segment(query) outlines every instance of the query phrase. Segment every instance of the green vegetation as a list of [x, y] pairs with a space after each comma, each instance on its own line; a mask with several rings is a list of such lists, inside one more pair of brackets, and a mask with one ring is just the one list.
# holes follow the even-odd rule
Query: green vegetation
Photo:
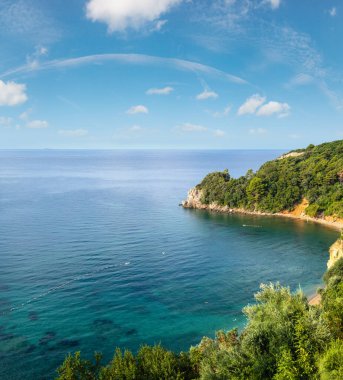
[[267, 162], [254, 174], [250, 169], [246, 175], [236, 179], [231, 178], [228, 171], [209, 173], [197, 187], [202, 190], [202, 202], [206, 204], [215, 202], [219, 205], [228, 206], [232, 208], [243, 208], [247, 210], [269, 212], [273, 213], [287, 210], [291, 210], [305, 198], [310, 202], [305, 212], [310, 216], [335, 216], [343, 218], [343, 140], [341, 140], [316, 146], [310, 145], [306, 149], [294, 151], [276, 160]]
[[96, 352], [93, 362], [81, 358], [80, 352], [68, 356], [62, 365], [58, 370], [59, 375], [57, 380], [175, 380], [187, 380], [196, 379], [197, 375], [191, 363], [189, 355], [182, 353], [178, 356], [172, 352], [165, 349], [159, 345], [153, 346], [142, 346], [136, 356], [127, 350], [123, 352], [117, 348], [112, 360], [107, 366], [101, 367], [101, 355]]
[[292, 295], [289, 289], [276, 284], [262, 285], [260, 291], [255, 295], [256, 303], [243, 308], [248, 321], [245, 328], [240, 334], [236, 329], [227, 332], [219, 331], [214, 339], [204, 337], [197, 346], [193, 347], [186, 353], [175, 354], [158, 345], [152, 347], [144, 345], [135, 356], [129, 351], [116, 350], [112, 361], [107, 365], [102, 366], [100, 354], [96, 354], [93, 361], [82, 359], [80, 353], [68, 356], [58, 371], [58, 380], [189, 380], [193, 379], [206, 380], [311, 380], [336, 380], [343, 378], [343, 257], [324, 275], [325, 289], [321, 293], [323, 302], [318, 306], [310, 306], [306, 298], [300, 291]]
[[[325, 289], [321, 291], [322, 303], [318, 306], [311, 306], [300, 290], [294, 294], [289, 289], [278, 284], [261, 285], [261, 289], [255, 296], [256, 302], [242, 309], [247, 319], [246, 327], [240, 333], [235, 329], [227, 332], [218, 331], [215, 338], [204, 337], [198, 345], [190, 348], [188, 352], [177, 354], [167, 350], [159, 345], [141, 347], [137, 354], [116, 349], [111, 363], [104, 365], [100, 354], [96, 353], [92, 362], [82, 358], [79, 352], [68, 356], [58, 370], [57, 380], [227, 380], [336, 380], [343, 378], [343, 257], [324, 275]], [[279, 159], [265, 163], [255, 174], [250, 169], [246, 175], [237, 179], [232, 179], [227, 170], [208, 174], [198, 187], [202, 190], [203, 203], [215, 203], [235, 208], [273, 212], [292, 209], [305, 198], [310, 202], [306, 210], [309, 216], [330, 215], [343, 217], [343, 140], [316, 146], [310, 145], [307, 149], [295, 151]]]

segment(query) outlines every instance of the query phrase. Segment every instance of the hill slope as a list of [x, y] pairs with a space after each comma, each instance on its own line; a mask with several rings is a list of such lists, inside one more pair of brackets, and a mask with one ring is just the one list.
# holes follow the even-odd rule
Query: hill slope
[[343, 219], [343, 140], [340, 140], [315, 146], [311, 145], [304, 149], [290, 152], [275, 160], [267, 162], [255, 173], [250, 169], [246, 175], [236, 179], [230, 177], [228, 170], [208, 174], [196, 188], [201, 194], [201, 201], [204, 205], [214, 203], [221, 206], [225, 206], [253, 211], [276, 213], [287, 211], [292, 211], [300, 204], [306, 204], [305, 212], [308, 216], [315, 217], [333, 216]]

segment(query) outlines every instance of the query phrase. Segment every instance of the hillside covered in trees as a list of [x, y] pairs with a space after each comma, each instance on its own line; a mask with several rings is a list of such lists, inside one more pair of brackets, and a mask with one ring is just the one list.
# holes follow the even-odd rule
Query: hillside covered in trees
[[278, 159], [267, 162], [255, 173], [250, 169], [246, 175], [236, 179], [231, 178], [228, 170], [208, 174], [196, 188], [202, 192], [201, 202], [205, 204], [215, 203], [219, 205], [249, 210], [274, 213], [284, 211], [290, 211], [305, 198], [310, 203], [304, 212], [311, 217], [335, 216], [343, 219], [343, 140], [327, 143], [316, 146], [311, 145], [304, 149], [296, 150], [282, 156]]
[[167, 350], [160, 346], [142, 346], [136, 355], [129, 351], [116, 350], [112, 362], [102, 365], [101, 354], [96, 354], [93, 360], [83, 359], [80, 353], [68, 356], [58, 370], [58, 380], [227, 380], [341, 380], [343, 376], [343, 257], [324, 275], [325, 289], [321, 291], [322, 301], [320, 306], [311, 306], [300, 290], [293, 295], [289, 289], [276, 284], [261, 285], [261, 291], [255, 295], [256, 303], [243, 309], [248, 321], [245, 328], [240, 334], [236, 329], [227, 332], [219, 331], [214, 339], [205, 337], [198, 345], [183, 353], [177, 354]]

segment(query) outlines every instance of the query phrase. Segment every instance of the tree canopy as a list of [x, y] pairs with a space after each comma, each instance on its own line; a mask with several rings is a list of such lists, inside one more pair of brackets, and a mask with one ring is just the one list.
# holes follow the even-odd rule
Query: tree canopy
[[232, 208], [242, 208], [253, 211], [260, 211], [273, 213], [292, 209], [304, 199], [308, 199], [309, 205], [305, 211], [308, 216], [332, 216], [343, 217], [343, 140], [333, 142], [327, 143], [316, 146], [310, 145], [305, 149], [290, 152], [275, 160], [267, 162], [254, 174], [250, 169], [246, 175], [239, 178], [231, 178], [227, 170], [208, 174], [197, 187], [202, 190], [202, 202], [206, 204], [215, 202], [219, 205], [226, 205]]

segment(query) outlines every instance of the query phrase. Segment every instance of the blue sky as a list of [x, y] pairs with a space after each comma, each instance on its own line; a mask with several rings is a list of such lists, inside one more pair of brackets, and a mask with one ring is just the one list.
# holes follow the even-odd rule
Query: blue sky
[[337, 0], [70, 0], [0, 0], [0, 149], [29, 148], [214, 148], [289, 149], [343, 138], [343, 48], [343, 3]]

